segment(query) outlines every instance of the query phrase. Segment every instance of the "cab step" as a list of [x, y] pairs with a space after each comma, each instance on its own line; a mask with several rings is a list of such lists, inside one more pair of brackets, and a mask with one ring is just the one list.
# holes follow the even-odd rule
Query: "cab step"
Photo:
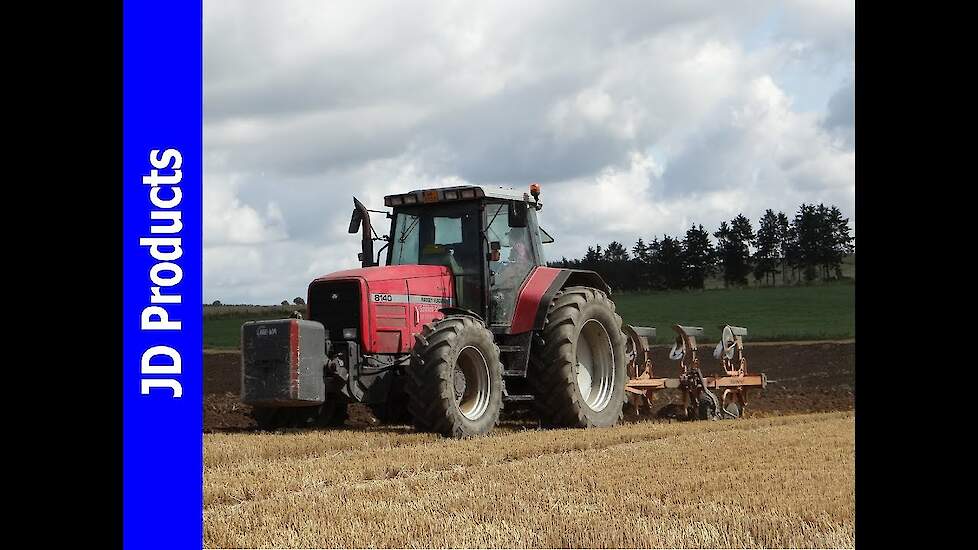
[[502, 400], [511, 402], [514, 401], [530, 401], [534, 400], [534, 395], [504, 395]]

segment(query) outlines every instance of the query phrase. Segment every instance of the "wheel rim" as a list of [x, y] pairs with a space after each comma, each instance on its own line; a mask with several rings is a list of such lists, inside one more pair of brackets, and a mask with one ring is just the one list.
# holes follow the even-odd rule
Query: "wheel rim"
[[466, 346], [460, 351], [452, 377], [457, 407], [463, 416], [470, 420], [477, 420], [485, 413], [488, 408], [490, 397], [490, 385], [489, 366], [483, 354], [475, 346]]
[[576, 354], [577, 364], [577, 382], [580, 393], [588, 407], [595, 411], [602, 411], [610, 402], [613, 391], [614, 368], [615, 360], [610, 337], [603, 325], [594, 319], [589, 319], [583, 326], [577, 342]]

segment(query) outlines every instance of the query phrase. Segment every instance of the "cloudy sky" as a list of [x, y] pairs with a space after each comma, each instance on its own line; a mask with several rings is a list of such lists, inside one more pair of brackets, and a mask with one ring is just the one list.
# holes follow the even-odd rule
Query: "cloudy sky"
[[767, 207], [791, 214], [801, 202], [836, 203], [854, 224], [854, 1], [643, 1], [396, 2], [284, 1], [222, 2], [204, 2], [204, 298], [229, 303], [274, 303], [304, 295], [308, 281], [319, 275], [357, 265], [358, 237], [346, 233], [354, 194], [370, 207], [381, 209], [385, 193], [464, 183], [525, 187], [533, 181], [543, 185], [541, 223], [558, 240], [547, 248], [548, 258], [580, 257], [590, 244], [683, 233], [694, 221], [710, 229], [741, 212], [755, 222]]

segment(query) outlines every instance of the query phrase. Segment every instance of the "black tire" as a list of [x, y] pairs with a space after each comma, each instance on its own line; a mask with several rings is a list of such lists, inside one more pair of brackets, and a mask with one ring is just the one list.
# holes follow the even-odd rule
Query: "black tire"
[[326, 402], [318, 407], [316, 407], [309, 424], [316, 427], [320, 427], [335, 428], [344, 426], [346, 421], [349, 417], [347, 401], [336, 395], [330, 394], [327, 398]]
[[403, 425], [412, 423], [412, 416], [408, 409], [407, 402], [407, 398], [403, 391], [396, 391], [392, 389], [387, 401], [369, 406], [376, 419], [384, 424]]
[[287, 409], [289, 416], [287, 428], [307, 428], [314, 427], [319, 415], [321, 406], [312, 406], [308, 407], [296, 407]]
[[404, 425], [410, 425], [412, 422], [412, 417], [408, 409], [408, 397], [405, 391], [405, 382], [407, 375], [402, 373], [393, 379], [385, 402], [373, 404], [369, 406], [371, 411], [377, 420], [383, 424]]
[[670, 403], [660, 408], [655, 416], [657, 419], [680, 420], [689, 420], [689, 413], [687, 408], [680, 404], [674, 403]]
[[287, 410], [280, 407], [252, 407], [251, 416], [260, 431], [273, 431], [285, 427], [287, 423]]
[[253, 407], [251, 415], [259, 430], [272, 431], [289, 428], [339, 427], [343, 425], [348, 416], [346, 402], [342, 400], [330, 398], [323, 405], [304, 407]]
[[[626, 398], [625, 386], [627, 379], [625, 349], [625, 337], [621, 330], [622, 320], [615, 312], [614, 303], [601, 291], [587, 287], [570, 287], [558, 293], [550, 304], [542, 334], [543, 343], [536, 342], [531, 353], [531, 371], [528, 378], [534, 387], [536, 406], [544, 427], [607, 427], [621, 422]], [[585, 349], [593, 349], [586, 344], [596, 333], [604, 343], [602, 332], [590, 322], [597, 322], [607, 339], [612, 354], [591, 361], [603, 372], [598, 379], [608, 381], [598, 388], [590, 386], [586, 397], [580, 387], [578, 375], [585, 366], [578, 367], [578, 342], [586, 333]], [[595, 380], [589, 375], [583, 380]]]
[[[502, 374], [498, 347], [485, 324], [471, 316], [457, 315], [447, 317], [425, 325], [416, 340], [407, 374], [405, 389], [408, 399], [408, 407], [415, 426], [419, 431], [431, 431], [450, 437], [468, 437], [486, 434], [494, 428], [498, 420], [502, 403]], [[456, 394], [461, 383], [461, 396]]]
[[251, 415], [260, 430], [267, 431], [272, 431], [289, 428], [302, 427], [308, 416], [312, 414], [313, 407], [253, 407]]

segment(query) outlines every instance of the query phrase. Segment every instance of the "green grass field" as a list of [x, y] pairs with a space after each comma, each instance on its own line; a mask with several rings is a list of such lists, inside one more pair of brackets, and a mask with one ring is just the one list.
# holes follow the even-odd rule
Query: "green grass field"
[[623, 293], [614, 297], [618, 312], [628, 324], [657, 327], [657, 343], [667, 343], [673, 341], [674, 333], [670, 327], [675, 324], [704, 327], [706, 333], [705, 342], [715, 342], [719, 340], [722, 324], [730, 324], [749, 328], [747, 341], [773, 341], [847, 339], [855, 337], [855, 284], [828, 284], [812, 286], [743, 289], [733, 290], [679, 291], [647, 293]]
[[250, 320], [277, 319], [286, 318], [296, 309], [305, 315], [305, 306], [290, 305], [283, 306], [212, 306], [206, 305], [204, 309], [203, 328], [204, 332], [203, 343], [205, 349], [236, 349], [240, 347], [240, 330], [243, 323]]
[[[694, 291], [675, 291], [644, 293], [621, 293], [613, 296], [619, 313], [628, 324], [658, 327], [657, 343], [670, 343], [674, 337], [670, 327], [675, 323], [703, 327], [706, 332], [705, 342], [716, 342], [719, 338], [721, 324], [730, 324], [747, 327], [749, 331], [747, 341], [772, 341], [846, 339], [855, 337], [855, 285], [841, 283], [810, 286]], [[204, 347], [210, 349], [236, 349], [239, 345], [241, 324], [248, 320], [284, 318], [294, 309], [305, 310], [301, 306], [257, 308], [244, 308], [244, 313], [237, 312], [234, 307], [225, 306], [217, 310], [204, 313]]]

